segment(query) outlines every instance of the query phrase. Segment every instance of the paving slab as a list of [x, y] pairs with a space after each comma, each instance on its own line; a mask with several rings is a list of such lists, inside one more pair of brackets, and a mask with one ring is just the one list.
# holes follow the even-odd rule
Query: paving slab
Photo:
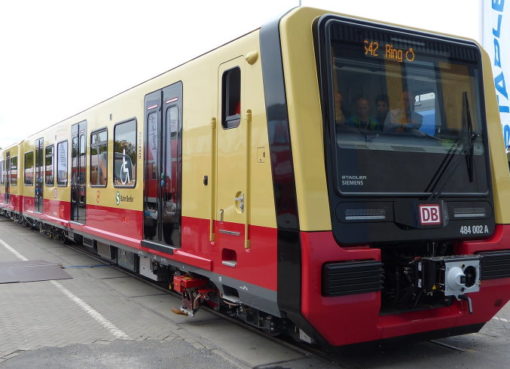
[[228, 360], [214, 351], [205, 349], [198, 349], [184, 340], [175, 338], [171, 341], [162, 342], [152, 341], [141, 341], [122, 342], [118, 341], [106, 344], [96, 343], [89, 345], [71, 345], [60, 348], [44, 348], [18, 355], [0, 364], [1, 369], [40, 368], [63, 369], [109, 369], [116, 368], [145, 369], [149, 368], [158, 369], [165, 369], [169, 368], [176, 369], [209, 369], [214, 368], [231, 369], [248, 368], [232, 359]]
[[0, 284], [7, 283], [22, 283], [40, 281], [68, 279], [73, 278], [67, 273], [66, 273], [60, 265], [42, 260], [30, 260], [28, 261], [22, 261], [0, 262]]

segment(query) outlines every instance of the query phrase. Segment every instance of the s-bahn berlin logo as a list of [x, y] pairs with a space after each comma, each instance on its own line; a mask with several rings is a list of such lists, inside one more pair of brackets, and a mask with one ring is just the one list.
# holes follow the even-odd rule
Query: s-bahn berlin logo
[[117, 191], [115, 195], [115, 201], [116, 205], [120, 205], [122, 201], [123, 202], [127, 202], [131, 203], [134, 202], [134, 198], [131, 196], [127, 195], [123, 195], [119, 192]]
[[432, 225], [441, 225], [442, 221], [441, 220], [440, 204], [420, 204], [419, 207], [420, 220], [420, 224], [425, 226]]

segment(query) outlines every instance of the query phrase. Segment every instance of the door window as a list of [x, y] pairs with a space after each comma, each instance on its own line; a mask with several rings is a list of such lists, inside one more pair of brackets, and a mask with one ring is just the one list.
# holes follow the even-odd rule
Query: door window
[[240, 123], [241, 101], [241, 72], [239, 67], [237, 67], [232, 69], [225, 71], [222, 78], [222, 125], [224, 129], [229, 129], [238, 127]]
[[116, 125], [114, 131], [114, 183], [115, 187], [134, 187], [136, 184], [136, 132], [136, 120], [130, 120], [130, 121], [122, 123]]
[[34, 181], [34, 153], [32, 152], [26, 152], [24, 156], [24, 184], [27, 185], [33, 185]]
[[45, 148], [45, 184], [48, 186], [54, 186], [54, 172], [53, 159], [54, 147], [55, 146], [51, 145]]
[[67, 159], [68, 155], [68, 141], [64, 141], [57, 144], [57, 182], [58, 186], [67, 186], [68, 178], [68, 163]]

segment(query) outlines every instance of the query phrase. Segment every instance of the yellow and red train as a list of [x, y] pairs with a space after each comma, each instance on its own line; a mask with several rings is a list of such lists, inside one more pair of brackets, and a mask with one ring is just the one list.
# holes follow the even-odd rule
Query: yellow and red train
[[1, 150], [0, 203], [2, 213], [50, 234], [70, 238], [97, 251], [100, 256], [152, 279], [167, 283], [184, 297], [181, 311], [192, 315], [201, 303], [211, 305], [273, 334], [289, 333], [302, 340], [335, 346], [415, 335], [443, 336], [478, 331], [510, 299], [510, 221], [510, 179], [492, 81], [490, 61], [485, 52], [473, 41], [390, 25], [309, 8], [298, 8], [250, 33]]

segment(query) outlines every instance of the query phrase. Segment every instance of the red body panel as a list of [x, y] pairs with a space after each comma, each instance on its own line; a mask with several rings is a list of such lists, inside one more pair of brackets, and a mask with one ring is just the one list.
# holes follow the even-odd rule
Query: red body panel
[[[391, 315], [379, 316], [380, 304], [380, 292], [337, 297], [322, 297], [321, 292], [321, 272], [324, 262], [371, 259], [380, 261], [380, 253], [378, 249], [348, 248], [339, 247], [330, 232], [318, 232], [316, 233], [302, 233], [302, 314], [321, 334], [332, 345], [344, 345], [387, 338], [486, 322], [510, 299], [510, 278], [495, 280], [484, 280], [481, 284], [480, 292], [470, 294], [473, 304], [474, 313], [469, 314], [466, 301], [456, 302], [448, 307]], [[500, 250], [510, 245], [510, 226], [498, 226], [491, 240], [463, 242], [457, 248], [457, 255], [473, 254], [482, 251]]]
[[81, 225], [72, 223], [72, 228], [80, 231], [128, 246], [140, 249], [140, 245], [143, 229], [143, 217], [142, 212], [120, 208], [105, 207], [87, 204], [86, 213], [86, 221], [85, 225]]
[[50, 223], [56, 224], [62, 226], [69, 226], [70, 215], [71, 209], [70, 202], [66, 202], [57, 200], [52, 200], [44, 199], [44, 212], [41, 217]]
[[26, 214], [31, 216], [34, 215], [35, 204], [35, 200], [34, 197], [21, 196], [22, 201], [22, 205], [23, 213], [27, 213]]
[[10, 194], [8, 202], [4, 202], [6, 201], [0, 203], [0, 208], [2, 208], [8, 211], [12, 211], [14, 212], [21, 213], [22, 199], [20, 196], [16, 195]]
[[[210, 223], [208, 219], [182, 217], [182, 247], [175, 250], [173, 254], [168, 254], [141, 246], [141, 241], [143, 237], [143, 213], [138, 211], [87, 204], [85, 225], [70, 222], [70, 202], [64, 202], [56, 200], [44, 199], [44, 213], [38, 213], [34, 211], [34, 197], [23, 197], [24, 211], [27, 215], [55, 225], [63, 226], [87, 235], [91, 238], [97, 237], [180, 262], [199, 268], [207, 270], [268, 289], [277, 290], [277, 266], [276, 253], [277, 231], [271, 228], [254, 226], [249, 226], [250, 242], [251, 248], [244, 248], [244, 225], [224, 222], [216, 222], [214, 227], [239, 232], [238, 236], [227, 235], [219, 233], [216, 242], [209, 242], [209, 229]], [[236, 257], [236, 266], [224, 265], [223, 261], [228, 261], [233, 252]]]
[[[216, 232], [216, 238], [214, 242], [209, 242], [210, 223], [209, 219], [203, 219], [187, 217], [182, 217], [182, 251], [191, 254], [204, 257], [211, 260], [214, 272], [272, 290], [277, 290], [277, 260], [276, 255], [277, 233], [276, 229], [265, 227], [249, 226], [250, 248], [244, 248], [244, 225], [225, 222], [215, 222], [215, 230], [224, 229], [240, 234], [238, 235], [229, 235]], [[237, 261], [235, 267], [224, 265], [222, 261], [229, 261], [233, 251]]]

